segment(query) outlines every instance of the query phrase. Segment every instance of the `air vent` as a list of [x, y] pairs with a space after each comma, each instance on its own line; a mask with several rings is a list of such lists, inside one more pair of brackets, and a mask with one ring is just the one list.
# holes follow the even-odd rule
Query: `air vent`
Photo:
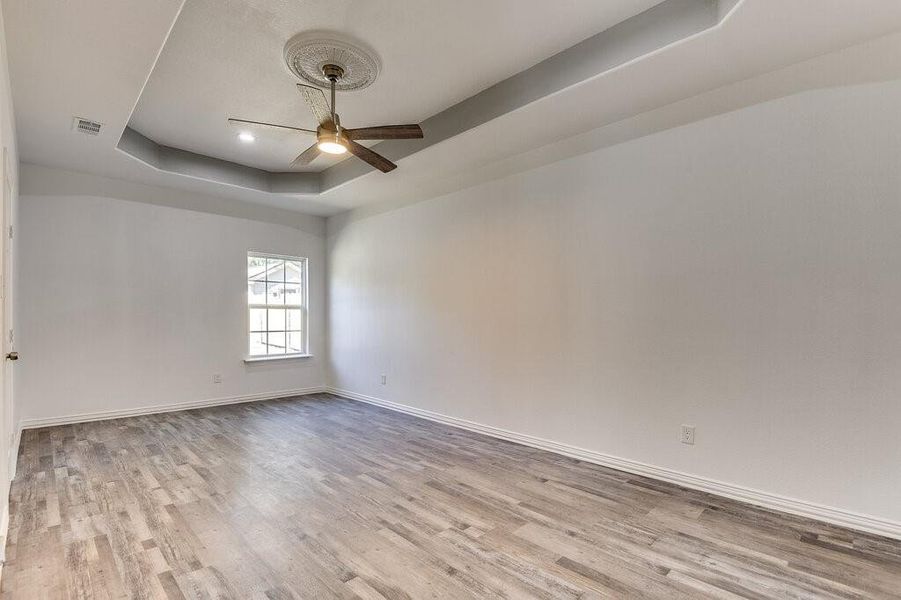
[[98, 135], [102, 126], [101, 123], [78, 117], [75, 117], [73, 123], [73, 129], [87, 135]]

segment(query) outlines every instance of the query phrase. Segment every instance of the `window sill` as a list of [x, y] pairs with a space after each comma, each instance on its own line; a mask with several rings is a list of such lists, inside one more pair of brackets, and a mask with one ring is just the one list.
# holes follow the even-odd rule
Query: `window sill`
[[288, 354], [290, 355], [266, 356], [253, 356], [244, 358], [244, 363], [272, 362], [275, 361], [281, 361], [308, 358], [312, 358], [313, 354]]

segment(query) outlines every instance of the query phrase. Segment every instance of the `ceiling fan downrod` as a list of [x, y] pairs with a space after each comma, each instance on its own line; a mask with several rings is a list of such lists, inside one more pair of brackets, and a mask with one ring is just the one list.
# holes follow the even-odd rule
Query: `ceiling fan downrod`
[[331, 101], [331, 112], [332, 120], [337, 130], [340, 131], [340, 127], [338, 121], [335, 108], [336, 98], [336, 83], [344, 74], [344, 69], [338, 65], [332, 64], [326, 64], [322, 66], [322, 74], [330, 81]]

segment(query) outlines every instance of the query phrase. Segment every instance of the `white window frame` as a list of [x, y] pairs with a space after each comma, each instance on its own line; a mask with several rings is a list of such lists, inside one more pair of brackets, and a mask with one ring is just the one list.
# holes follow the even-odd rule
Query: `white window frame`
[[[309, 260], [305, 257], [260, 252], [251, 250], [246, 253], [244, 270], [245, 290], [245, 326], [244, 330], [246, 354], [244, 361], [249, 363], [312, 357], [309, 345]], [[267, 309], [271, 306], [268, 302], [264, 304], [251, 304], [248, 292], [248, 284], [250, 280], [247, 274], [247, 262], [248, 258], [259, 258], [281, 260], [302, 263], [303, 267], [301, 282], [301, 304], [277, 305], [287, 308], [299, 309], [301, 313], [301, 330], [304, 350], [302, 352], [271, 355], [253, 355], [249, 353], [251, 334], [251, 309]], [[287, 340], [288, 332], [284, 332]]]

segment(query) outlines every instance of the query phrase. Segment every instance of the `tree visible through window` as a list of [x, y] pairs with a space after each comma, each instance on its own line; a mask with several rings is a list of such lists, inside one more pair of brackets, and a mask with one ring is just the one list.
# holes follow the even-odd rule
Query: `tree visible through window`
[[247, 294], [249, 317], [249, 357], [259, 357], [307, 354], [307, 260], [303, 258], [248, 253], [247, 264]]

